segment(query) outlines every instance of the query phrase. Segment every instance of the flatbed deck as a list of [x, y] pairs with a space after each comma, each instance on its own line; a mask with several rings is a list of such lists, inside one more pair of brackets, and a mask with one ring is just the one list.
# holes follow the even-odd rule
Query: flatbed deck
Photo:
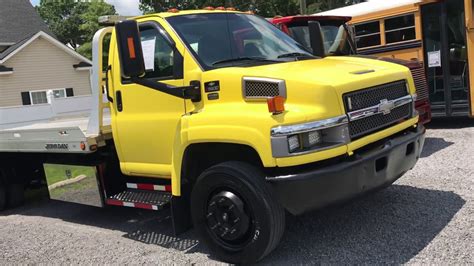
[[59, 153], [89, 153], [94, 151], [93, 145], [102, 146], [104, 141], [111, 138], [110, 115], [103, 114], [103, 124], [99, 133], [95, 132], [88, 132], [90, 120], [90, 116], [70, 117], [66, 117], [48, 121], [42, 121], [35, 123], [31, 123], [27, 125], [15, 126], [6, 129], [0, 130], [0, 152], [36, 152]]

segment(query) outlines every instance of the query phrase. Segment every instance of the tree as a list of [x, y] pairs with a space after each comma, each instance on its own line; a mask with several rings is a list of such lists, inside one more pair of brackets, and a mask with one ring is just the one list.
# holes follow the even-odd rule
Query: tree
[[177, 8], [181, 10], [192, 9], [199, 9], [208, 6], [219, 7], [217, 6], [233, 7], [239, 10], [246, 11], [251, 10], [262, 16], [287, 15], [296, 14], [298, 11], [298, 4], [296, 0], [168, 0], [140, 0], [140, 10], [145, 14], [165, 11], [171, 8]]
[[[300, 2], [299, 0], [140, 0], [140, 10], [144, 12], [145, 14], [165, 11], [171, 8], [177, 8], [181, 10], [202, 8], [208, 6], [218, 7], [216, 6], [234, 7], [239, 10], [246, 11], [251, 10], [264, 17], [272, 17], [278, 15], [285, 16], [298, 14]], [[308, 2], [308, 9], [310, 13], [318, 12], [339, 7], [356, 3], [363, 2], [363, 0], [313, 0]]]
[[75, 49], [84, 42], [83, 35], [80, 30], [79, 27], [82, 21], [78, 12], [77, 3], [74, 1], [64, 0], [66, 1], [55, 1], [41, 0], [37, 10], [50, 29], [62, 43], [66, 44]]
[[40, 15], [54, 34], [55, 34], [58, 40], [74, 49], [86, 57], [91, 58], [91, 42], [94, 34], [100, 27], [98, 23], [98, 17], [105, 15], [114, 15], [116, 12], [113, 6], [99, 0], [82, 1], [68, 0], [59, 1], [41, 0], [37, 10]]

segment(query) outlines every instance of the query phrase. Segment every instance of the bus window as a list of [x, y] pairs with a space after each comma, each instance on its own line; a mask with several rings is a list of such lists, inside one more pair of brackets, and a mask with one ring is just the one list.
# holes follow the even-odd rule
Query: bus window
[[411, 15], [407, 15], [391, 18], [385, 20], [385, 30], [386, 42], [387, 44], [406, 41], [413, 40], [416, 38], [415, 25], [414, 14], [409, 14]]
[[380, 25], [379, 21], [375, 21], [375, 22], [364, 23], [356, 25], [355, 24], [357, 47], [360, 48], [369, 47], [374, 46], [381, 45], [380, 29]]

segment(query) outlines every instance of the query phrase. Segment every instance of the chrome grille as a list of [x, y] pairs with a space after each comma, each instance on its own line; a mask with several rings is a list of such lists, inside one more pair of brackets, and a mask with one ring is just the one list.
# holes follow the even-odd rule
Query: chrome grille
[[286, 89], [284, 80], [279, 80], [263, 78], [243, 78], [243, 94], [246, 99], [264, 99], [277, 96], [281, 96], [286, 97]]
[[420, 68], [416, 68], [410, 69], [413, 77], [417, 94], [419, 100], [425, 100], [429, 98], [429, 93], [428, 86], [426, 78], [425, 71], [423, 67], [418, 67]]
[[384, 84], [369, 88], [354, 92], [348, 93], [344, 95], [344, 99], [346, 111], [349, 112], [369, 107], [374, 106], [380, 103], [380, 101], [384, 99], [388, 100], [392, 100], [408, 95], [408, 91], [406, 85], [406, 80], [401, 80], [395, 82]]
[[401, 80], [349, 93], [343, 95], [344, 102], [347, 114], [349, 118], [349, 131], [352, 140], [368, 135], [376, 131], [396, 124], [412, 116], [413, 104], [412, 99], [408, 91], [405, 80]]
[[359, 138], [376, 131], [390, 126], [402, 121], [407, 118], [411, 116], [412, 104], [406, 104], [398, 108], [393, 109], [390, 113], [386, 115], [382, 114], [378, 114], [362, 119], [349, 122], [349, 129], [352, 140], [353, 139]]

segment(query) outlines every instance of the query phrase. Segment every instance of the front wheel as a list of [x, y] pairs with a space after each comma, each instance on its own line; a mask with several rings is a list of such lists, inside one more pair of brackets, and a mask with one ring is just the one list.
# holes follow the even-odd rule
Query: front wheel
[[193, 222], [203, 241], [218, 258], [230, 263], [255, 263], [270, 253], [278, 244], [283, 234], [285, 226], [285, 212], [264, 180], [264, 175], [259, 169], [242, 162], [226, 162], [207, 169], [201, 174], [195, 184], [191, 196], [191, 211]]

